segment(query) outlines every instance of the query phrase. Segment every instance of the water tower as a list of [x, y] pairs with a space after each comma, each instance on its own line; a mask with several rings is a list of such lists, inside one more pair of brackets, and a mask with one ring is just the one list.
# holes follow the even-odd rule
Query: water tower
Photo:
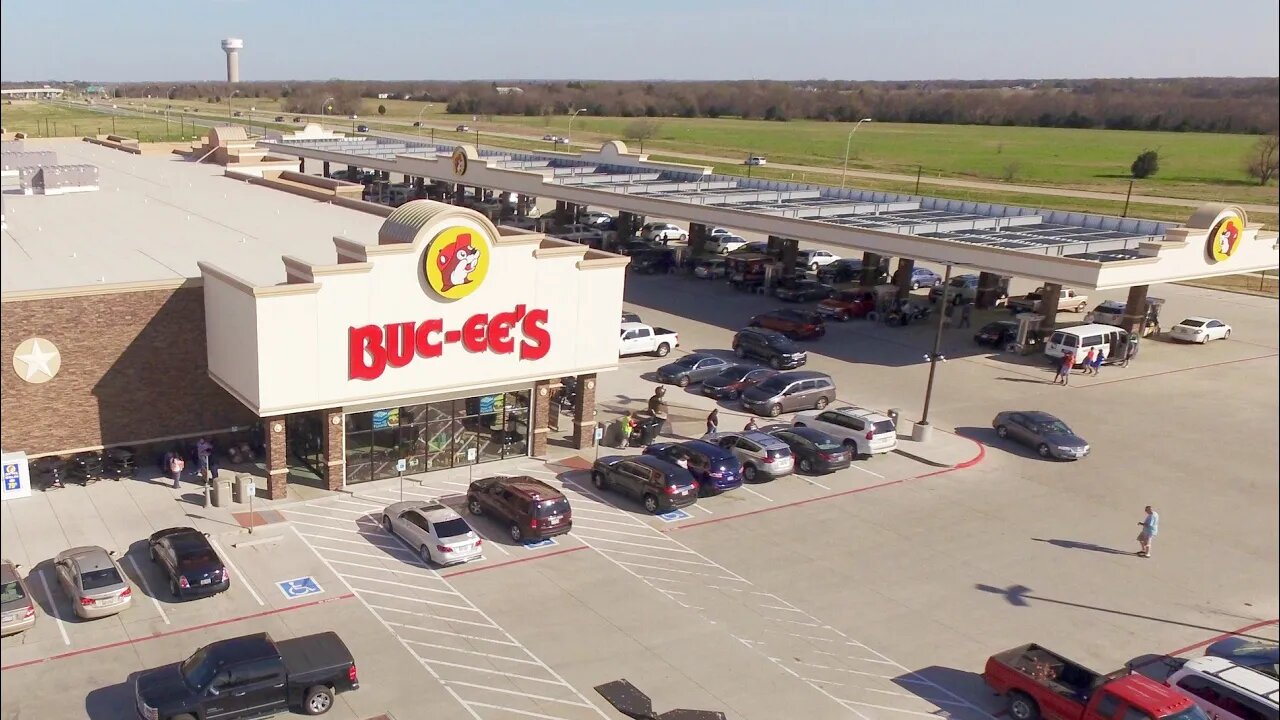
[[240, 79], [239, 76], [239, 52], [243, 47], [244, 43], [242, 39], [236, 38], [226, 38], [221, 41], [221, 46], [226, 54], [227, 83], [238, 83]]

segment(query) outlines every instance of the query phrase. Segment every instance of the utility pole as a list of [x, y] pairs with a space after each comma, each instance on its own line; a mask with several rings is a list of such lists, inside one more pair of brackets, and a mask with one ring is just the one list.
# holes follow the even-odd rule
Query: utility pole
[[920, 190], [920, 186], [922, 171], [922, 165], [918, 165], [918, 168], [914, 194], [918, 195]]
[[1127, 218], [1127, 212], [1129, 207], [1134, 181], [1132, 178], [1129, 183], [1128, 189], [1125, 202], [1124, 209], [1121, 216]]
[[942, 286], [942, 294], [938, 304], [939, 312], [932, 352], [927, 357], [930, 364], [925, 396], [921, 419], [915, 426], [924, 430], [917, 436], [913, 431], [913, 439], [922, 441], [928, 439], [931, 434], [931, 428], [928, 422], [928, 418], [937, 365], [938, 361], [945, 361], [945, 357], [941, 353], [941, 345], [944, 325], [947, 315], [949, 282], [951, 277], [953, 265], [947, 264]]

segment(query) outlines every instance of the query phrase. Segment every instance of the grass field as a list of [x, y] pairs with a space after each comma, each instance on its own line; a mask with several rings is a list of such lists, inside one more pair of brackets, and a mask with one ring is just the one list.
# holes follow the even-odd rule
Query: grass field
[[203, 133], [199, 127], [193, 130], [190, 123], [181, 123], [177, 114], [170, 114], [170, 122], [166, 123], [164, 117], [146, 118], [107, 115], [90, 109], [32, 103], [0, 104], [0, 123], [8, 132], [23, 132], [34, 137], [57, 136], [80, 136], [102, 134], [118, 134], [147, 141], [174, 141], [192, 138]]

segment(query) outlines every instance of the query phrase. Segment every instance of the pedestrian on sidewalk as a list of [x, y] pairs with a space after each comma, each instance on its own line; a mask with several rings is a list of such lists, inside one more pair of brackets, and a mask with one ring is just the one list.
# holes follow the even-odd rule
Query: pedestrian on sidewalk
[[970, 328], [971, 326], [972, 305], [968, 302], [963, 301], [960, 310], [960, 321], [958, 327], [961, 328]]
[[1085, 374], [1088, 375], [1093, 374], [1094, 362], [1099, 353], [1096, 347], [1095, 348], [1091, 348], [1084, 361], [1083, 366]]
[[202, 437], [198, 441], [196, 447], [196, 452], [199, 472], [202, 478], [207, 482], [211, 477], [211, 461], [212, 445], [207, 439]]
[[1140, 547], [1140, 551], [1136, 555], [1146, 558], [1150, 557], [1152, 540], [1158, 534], [1159, 514], [1149, 505], [1144, 508], [1146, 515], [1145, 519], [1138, 523], [1142, 528], [1137, 537]]
[[1098, 350], [1091, 364], [1091, 374], [1097, 377], [1100, 373], [1100, 369], [1105, 358], [1104, 354]]
[[620, 429], [622, 441], [622, 447], [626, 447], [630, 446], [630, 439], [635, 427], [633, 411], [629, 411], [622, 419], [620, 423]]
[[180, 482], [182, 473], [185, 467], [185, 462], [179, 453], [176, 452], [171, 455], [169, 469], [173, 477], [173, 489], [180, 489]]
[[1054, 380], [1054, 384], [1061, 384], [1065, 386], [1069, 384], [1069, 378], [1074, 362], [1074, 354], [1068, 350], [1063, 355], [1057, 369], [1057, 373]]
[[749, 418], [749, 419], [744, 428], [744, 432], [756, 431], [759, 427], [755, 417], [753, 416]]
[[706, 419], [706, 424], [707, 434], [713, 434], [717, 432], [718, 428], [718, 408], [712, 410]]

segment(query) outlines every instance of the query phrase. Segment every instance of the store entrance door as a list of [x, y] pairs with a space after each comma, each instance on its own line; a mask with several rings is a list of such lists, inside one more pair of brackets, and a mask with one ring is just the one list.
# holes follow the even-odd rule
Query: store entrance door
[[290, 481], [297, 481], [324, 488], [323, 475], [324, 466], [323, 445], [324, 420], [322, 411], [314, 411], [287, 415], [287, 444]]

